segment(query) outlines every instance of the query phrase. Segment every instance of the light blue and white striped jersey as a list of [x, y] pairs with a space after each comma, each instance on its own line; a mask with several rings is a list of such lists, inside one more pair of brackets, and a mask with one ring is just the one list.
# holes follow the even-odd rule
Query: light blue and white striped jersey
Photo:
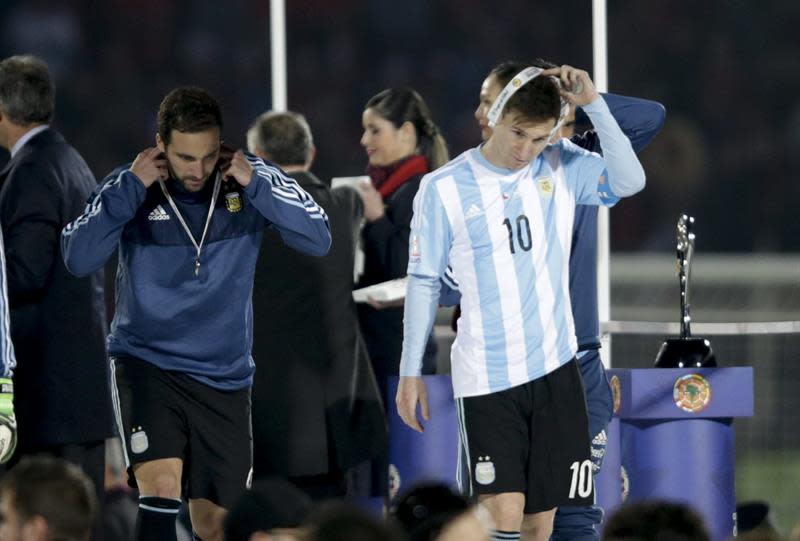
[[[442, 277], [449, 263], [460, 288], [462, 313], [458, 333], [451, 352], [453, 384], [456, 397], [480, 395], [501, 391], [541, 377], [572, 359], [577, 349], [569, 295], [568, 264], [575, 204], [612, 205], [619, 199], [608, 188], [606, 165], [601, 157], [563, 139], [544, 150], [530, 165], [516, 171], [495, 167], [484, 158], [479, 148], [469, 150], [423, 179], [414, 203], [414, 217], [411, 225], [409, 275], [428, 281]], [[401, 375], [416, 375], [416, 367], [405, 354]]]
[[0, 377], [12, 377], [13, 371], [16, 366], [15, 353], [11, 339], [10, 328], [10, 321], [7, 288], [5, 252], [2, 232], [0, 229]]

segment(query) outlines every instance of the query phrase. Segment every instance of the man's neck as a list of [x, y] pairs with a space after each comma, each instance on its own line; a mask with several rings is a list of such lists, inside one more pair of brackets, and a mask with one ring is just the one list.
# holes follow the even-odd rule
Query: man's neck
[[504, 162], [505, 161], [501, 158], [501, 154], [496, 147], [493, 140], [491, 139], [484, 144], [480, 146], [479, 150], [485, 159], [492, 165], [496, 167], [513, 171], [522, 168], [521, 166], [514, 168]]
[[279, 164], [279, 166], [284, 172], [289, 173], [304, 172], [308, 172], [309, 168], [304, 165], [283, 165]]
[[12, 155], [16, 149], [17, 152], [19, 149], [15, 147], [19, 141], [25, 137], [28, 133], [37, 128], [45, 126], [47, 125], [43, 123], [36, 123], [31, 125], [21, 126], [14, 125], [9, 127], [7, 134], [8, 135], [7, 148]]

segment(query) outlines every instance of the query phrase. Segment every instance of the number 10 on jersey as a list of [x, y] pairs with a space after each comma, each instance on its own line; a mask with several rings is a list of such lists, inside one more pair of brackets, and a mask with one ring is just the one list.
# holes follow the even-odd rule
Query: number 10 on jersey
[[503, 224], [506, 228], [508, 232], [509, 244], [510, 252], [513, 254], [517, 252], [515, 246], [525, 251], [530, 251], [532, 247], [532, 236], [529, 221], [526, 215], [522, 214], [517, 217], [515, 221], [515, 228], [510, 218], [505, 218]]

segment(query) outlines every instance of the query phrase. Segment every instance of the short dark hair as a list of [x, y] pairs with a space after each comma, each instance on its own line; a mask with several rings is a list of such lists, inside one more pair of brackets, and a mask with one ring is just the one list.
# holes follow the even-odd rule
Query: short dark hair
[[0, 111], [9, 118], [12, 123], [22, 126], [38, 123], [47, 123], [51, 121], [54, 115], [55, 105], [55, 87], [46, 64], [40, 59], [31, 55], [20, 55], [7, 58], [0, 62]]
[[313, 146], [313, 137], [309, 126], [304, 116], [298, 113], [289, 111], [283, 112], [270, 111], [261, 115], [254, 121], [247, 134], [248, 147], [251, 152], [260, 151], [268, 156], [271, 161], [283, 166], [304, 165], [310, 160]]
[[454, 520], [470, 510], [471, 506], [468, 500], [463, 496], [454, 492], [451, 488], [446, 485], [438, 483], [425, 483], [414, 487], [401, 497], [393, 514], [395, 521], [402, 527], [410, 541], [431, 541], [437, 538], [444, 529]]
[[46, 456], [25, 457], [4, 476], [0, 484], [0, 495], [10, 498], [14, 508], [24, 522], [38, 516], [42, 517], [46, 522], [53, 538], [68, 541], [80, 541], [89, 540], [97, 507], [95, 489], [88, 477], [75, 465], [62, 459]]
[[[514, 111], [529, 121], [545, 121], [559, 118], [561, 113], [561, 98], [558, 86], [551, 77], [537, 77], [523, 86], [509, 99], [501, 116]], [[524, 69], [533, 66], [547, 69], [556, 66], [551, 62], [538, 58], [528, 63], [511, 61], [504, 62], [492, 69], [489, 76], [495, 76], [503, 89], [512, 79], [516, 75]]]
[[502, 87], [508, 84], [513, 77], [526, 68], [532, 66], [538, 67], [544, 69], [557, 68], [556, 64], [548, 60], [540, 58], [536, 58], [531, 61], [526, 62], [510, 60], [502, 62], [496, 66], [490, 71], [489, 75], [496, 78]]
[[311, 510], [313, 504], [309, 496], [293, 485], [287, 480], [275, 477], [271, 477], [260, 480], [253, 484], [252, 488], [244, 493], [230, 510], [224, 522], [225, 541], [247, 541], [253, 533], [261, 531], [267, 532], [277, 528], [298, 528], [306, 518]]
[[161, 101], [157, 119], [158, 133], [166, 146], [170, 141], [173, 129], [184, 133], [197, 133], [217, 127], [221, 129], [223, 125], [221, 112], [217, 100], [207, 91], [198, 87], [187, 86], [174, 89]]
[[649, 502], [639, 502], [623, 505], [610, 516], [604, 528], [602, 540], [607, 541], [653, 541], [660, 540], [681, 541], [710, 541], [710, 536], [701, 517], [684, 503], [651, 501]]
[[323, 504], [314, 510], [305, 522], [310, 534], [309, 538], [313, 541], [400, 541], [404, 539], [393, 524], [380, 521], [362, 510], [344, 502], [331, 501]]

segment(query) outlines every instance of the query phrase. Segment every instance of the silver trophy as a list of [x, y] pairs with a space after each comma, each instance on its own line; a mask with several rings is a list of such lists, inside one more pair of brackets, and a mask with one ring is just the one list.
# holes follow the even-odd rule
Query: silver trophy
[[662, 345], [655, 361], [656, 368], [712, 367], [717, 366], [714, 353], [707, 339], [691, 337], [690, 286], [691, 265], [694, 252], [695, 236], [693, 230], [694, 218], [684, 214], [679, 217], [677, 225], [677, 267], [680, 291], [681, 325], [680, 338], [668, 338]]

